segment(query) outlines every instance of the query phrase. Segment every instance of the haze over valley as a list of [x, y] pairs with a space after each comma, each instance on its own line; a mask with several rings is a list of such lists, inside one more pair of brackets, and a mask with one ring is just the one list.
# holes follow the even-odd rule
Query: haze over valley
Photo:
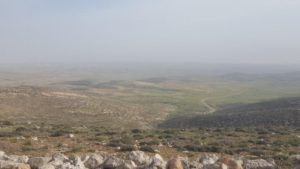
[[299, 1], [268, 0], [238, 1], [197, 0], [185, 1], [177, 0], [155, 1], [89, 1], [71, 0], [60, 1], [50, 0], [42, 1], [32, 0], [24, 1], [18, 0], [14, 1], [2, 0], [0, 6], [0, 169], [300, 169], [300, 47]]

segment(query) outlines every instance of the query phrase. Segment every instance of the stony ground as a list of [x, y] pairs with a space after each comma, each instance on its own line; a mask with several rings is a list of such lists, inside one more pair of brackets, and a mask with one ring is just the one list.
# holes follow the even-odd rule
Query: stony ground
[[[20, 156], [14, 155], [8, 155], [4, 152], [0, 151], [0, 168], [7, 169], [274, 169], [279, 168], [273, 159], [246, 159], [241, 156], [235, 156], [227, 157], [216, 154], [206, 153], [198, 154], [197, 158], [193, 160], [190, 160], [186, 157], [176, 156], [168, 160], [164, 159], [158, 154], [150, 156], [141, 151], [134, 151], [125, 153], [113, 154], [109, 154], [104, 152], [95, 154], [73, 155], [67, 156], [60, 153], [55, 153], [51, 156], [47, 157], [28, 157], [24, 155]], [[294, 162], [293, 169], [299, 169], [300, 165], [300, 155], [291, 157]]]
[[90, 153], [98, 153], [105, 152], [109, 154], [117, 153], [118, 154], [138, 150], [146, 152], [152, 156], [156, 153], [167, 159], [171, 158], [175, 155], [179, 155], [183, 157], [187, 157], [192, 160], [198, 158], [199, 153], [203, 153], [207, 152], [212, 153], [219, 154], [223, 156], [241, 156], [250, 159], [274, 159], [276, 165], [281, 168], [290, 169], [294, 162], [289, 158], [300, 153], [300, 130], [296, 128], [280, 127], [258, 128], [210, 128], [188, 129], [162, 129], [148, 130], [134, 129], [130, 130], [120, 129], [111, 129], [100, 127], [88, 127], [84, 126], [74, 127], [40, 124], [33, 123], [17, 124], [6, 122], [2, 122], [0, 129], [0, 150], [4, 151], [8, 154], [22, 155], [25, 154], [32, 157], [37, 157], [52, 156], [53, 153], [60, 152], [69, 155], [82, 155]]

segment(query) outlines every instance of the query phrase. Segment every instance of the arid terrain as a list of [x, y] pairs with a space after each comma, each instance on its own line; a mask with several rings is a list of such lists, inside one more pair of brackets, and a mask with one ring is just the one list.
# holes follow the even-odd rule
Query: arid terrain
[[159, 153], [166, 158], [170, 158], [176, 154], [193, 158], [197, 157], [198, 153], [213, 153], [231, 156], [238, 155], [248, 158], [258, 157], [265, 159], [272, 158], [280, 168], [289, 168], [293, 163], [290, 157], [300, 153], [300, 112], [300, 81], [299, 72], [275, 73], [237, 73], [227, 72], [223, 73], [202, 74], [195, 70], [178, 71], [173, 69], [160, 75], [161, 68], [157, 69], [157, 73], [150, 73], [146, 70], [138, 72], [123, 67], [109, 71], [104, 68], [100, 70], [93, 68], [72, 68], [62, 70], [42, 68], [26, 69], [22, 72], [18, 70], [2, 68], [0, 88], [0, 149], [10, 154], [37, 156], [49, 156], [56, 152], [61, 152], [67, 155], [100, 152], [114, 153], [141, 150], [150, 154]]

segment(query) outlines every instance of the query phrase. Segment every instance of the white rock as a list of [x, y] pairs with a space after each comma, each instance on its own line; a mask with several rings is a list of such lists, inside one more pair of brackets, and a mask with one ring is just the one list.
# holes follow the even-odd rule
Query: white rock
[[6, 156], [5, 152], [1, 151], [0, 152], [0, 160], [5, 156]]
[[204, 165], [212, 164], [216, 163], [217, 160], [218, 162], [219, 157], [215, 154], [201, 154], [199, 158], [199, 162], [203, 164]]
[[22, 163], [18, 163], [10, 161], [8, 161], [0, 160], [0, 168], [3, 169], [31, 169], [29, 165], [27, 164]]
[[67, 163], [64, 163], [54, 168], [59, 169], [78, 169], [69, 162], [65, 162]]
[[44, 157], [32, 157], [34, 158], [30, 158], [28, 161], [28, 163], [32, 169], [39, 169], [43, 166], [47, 164], [50, 160], [50, 158]]
[[84, 165], [86, 168], [93, 169], [97, 168], [99, 166], [104, 162], [104, 159], [101, 155], [93, 154], [86, 160], [84, 160]]
[[192, 163], [191, 161], [189, 165], [190, 169], [202, 169], [203, 168], [203, 164], [199, 163], [201, 162], [196, 161], [192, 161]]
[[121, 168], [119, 167], [124, 166], [124, 161], [116, 157], [109, 157], [102, 165], [103, 168], [110, 168], [108, 169]]
[[132, 161], [128, 161], [130, 162], [126, 162], [122, 165], [117, 168], [119, 169], [136, 169], [137, 168], [136, 164]]
[[291, 157], [294, 163], [294, 168], [292, 169], [300, 169], [300, 154], [296, 155], [295, 155]]
[[23, 155], [24, 156], [10, 155], [9, 156], [5, 156], [3, 159], [5, 160], [14, 162], [19, 163], [27, 163], [29, 159], [28, 157]]
[[32, 137], [31, 139], [34, 141], [38, 141], [38, 137]]
[[291, 157], [295, 163], [299, 163], [300, 165], [300, 154], [296, 155], [294, 155]]
[[149, 169], [165, 169], [167, 164], [167, 162], [163, 160], [163, 159], [159, 154], [155, 154], [154, 158], [153, 156], [151, 162], [146, 168]]
[[64, 163], [69, 161], [68, 157], [60, 153], [54, 153], [52, 156], [51, 160], [49, 161], [49, 165], [50, 164], [57, 168], [58, 166], [62, 166]]
[[54, 169], [56, 168], [52, 165], [50, 164], [46, 164], [42, 166], [41, 165], [40, 169]]
[[52, 157], [51, 161], [64, 161], [69, 160], [68, 157], [63, 154], [62, 154], [58, 152], [57, 152], [53, 154]]
[[86, 168], [83, 162], [82, 162], [80, 157], [76, 156], [75, 158], [74, 165], [76, 168], [82, 169], [86, 169]]
[[81, 160], [84, 164], [90, 157], [89, 155], [84, 155], [82, 157], [81, 155]]
[[140, 151], [132, 151], [133, 152], [129, 152], [127, 155], [127, 159], [129, 160], [133, 160], [131, 161], [135, 162], [135, 164], [139, 165], [143, 165], [151, 163], [150, 162], [150, 157], [145, 154], [144, 152]]
[[258, 160], [245, 160], [243, 164], [244, 169], [274, 169], [275, 167], [276, 166], [270, 163], [265, 160], [261, 159], [256, 159]]
[[26, 138], [22, 136], [19, 136], [15, 138], [18, 140], [25, 140]]

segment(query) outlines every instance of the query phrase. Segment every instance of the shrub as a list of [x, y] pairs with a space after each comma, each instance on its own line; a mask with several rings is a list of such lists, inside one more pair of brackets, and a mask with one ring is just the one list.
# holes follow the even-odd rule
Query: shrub
[[146, 152], [155, 153], [155, 150], [150, 146], [143, 146], [139, 149], [142, 151]]
[[127, 145], [131, 145], [135, 143], [135, 141], [132, 136], [126, 135], [122, 137], [120, 141], [122, 143]]
[[139, 129], [132, 129], [131, 132], [134, 133], [140, 133], [143, 132]]
[[50, 136], [52, 137], [56, 137], [65, 136], [63, 135], [68, 134], [68, 132], [64, 130], [58, 130], [54, 131]]
[[274, 156], [273, 155], [274, 160], [278, 160], [283, 161], [284, 160], [285, 161], [289, 159], [289, 156], [284, 154], [278, 154]]
[[133, 135], [133, 138], [139, 140], [143, 139], [144, 137], [144, 136], [140, 134], [137, 134]]
[[78, 145], [74, 146], [71, 150], [71, 152], [76, 153], [74, 152], [78, 152], [82, 150], [82, 146]]
[[113, 147], [117, 147], [121, 145], [120, 140], [111, 140], [108, 144], [108, 146]]
[[21, 149], [23, 152], [28, 151], [30, 151], [34, 149], [32, 147], [27, 145], [23, 145], [21, 148]]
[[2, 121], [1, 123], [6, 126], [13, 126], [14, 124], [12, 122], [8, 121]]
[[294, 138], [295, 139], [290, 139], [288, 140], [288, 144], [290, 144], [292, 146], [296, 147], [300, 146], [300, 139]]
[[14, 130], [19, 133], [23, 132], [27, 130], [25, 127], [19, 127]]
[[27, 146], [31, 146], [32, 144], [33, 143], [29, 140], [25, 141], [23, 145]]
[[0, 132], [0, 137], [13, 137], [15, 135], [13, 133], [9, 132]]
[[137, 149], [133, 146], [131, 145], [123, 145], [122, 147], [121, 145], [121, 150], [119, 151], [133, 151]]
[[147, 143], [150, 145], [159, 145], [160, 143], [161, 142], [157, 139], [154, 139], [150, 141]]
[[185, 149], [189, 151], [193, 151], [196, 152], [200, 151], [200, 147], [195, 145], [187, 145], [183, 147], [185, 148]]
[[222, 150], [222, 147], [218, 146], [202, 146], [202, 148], [201, 146], [199, 150], [202, 152], [209, 152], [218, 153], [222, 152], [223, 148]]

